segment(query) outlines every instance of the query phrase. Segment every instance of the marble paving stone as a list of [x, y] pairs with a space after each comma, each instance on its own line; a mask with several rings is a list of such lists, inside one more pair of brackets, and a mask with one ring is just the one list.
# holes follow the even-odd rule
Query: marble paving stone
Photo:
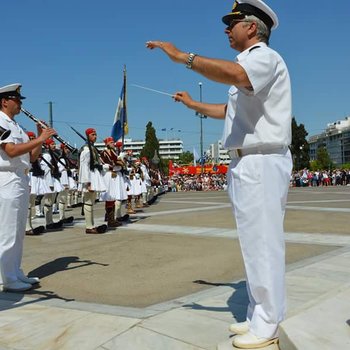
[[348, 323], [350, 320], [349, 303], [350, 297], [350, 286], [348, 288], [334, 296], [322, 301], [322, 302], [288, 319], [281, 324], [280, 329], [280, 346], [281, 350], [290, 350], [294, 349], [307, 350], [319, 350], [350, 349], [350, 327]]
[[0, 339], [2, 334], [1, 327], [2, 327], [22, 319], [23, 318], [31, 317], [32, 315], [37, 314], [46, 310], [46, 308], [40, 305], [33, 303], [24, 303], [20, 302], [14, 303], [12, 301], [4, 300], [0, 300]]
[[318, 264], [317, 263], [317, 268], [323, 269], [331, 273], [343, 272], [346, 273], [350, 274], [349, 268], [348, 267], [350, 264], [350, 259], [345, 263], [347, 264], [337, 264], [337, 262], [336, 260], [328, 261], [330, 260], [323, 261]]
[[140, 327], [134, 327], [134, 328], [126, 332], [121, 335], [114, 338], [110, 341], [102, 345], [101, 349], [114, 350], [202, 350], [203, 348], [198, 347], [160, 334]]
[[46, 309], [39, 312], [34, 312], [23, 317], [17, 321], [3, 326], [0, 329], [0, 345], [18, 347], [21, 343], [24, 347], [22, 348], [32, 349], [36, 347], [27, 347], [28, 344], [37, 342], [40, 345], [42, 337], [51, 332], [51, 331], [68, 324], [77, 319], [86, 316], [88, 312], [53, 308], [44, 308]]
[[228, 336], [227, 323], [223, 321], [202, 316], [188, 310], [176, 309], [151, 318], [142, 322], [141, 326], [153, 331], [176, 339], [180, 339], [187, 343], [210, 350], [214, 350], [219, 342]]
[[312, 278], [316, 278], [323, 279], [336, 282], [337, 284], [341, 284], [345, 281], [350, 281], [350, 269], [345, 270], [335, 269], [335, 267], [328, 266], [324, 264], [320, 266], [313, 266], [308, 268], [308, 267], [302, 269], [295, 274], [295, 271], [291, 272], [290, 276], [302, 277], [307, 279]]
[[287, 297], [288, 303], [292, 300], [295, 302], [299, 302], [299, 305], [301, 305], [317, 298], [325, 294], [334, 289], [336, 285], [334, 281], [330, 281], [326, 279], [315, 278], [311, 278], [311, 277], [307, 279], [303, 277], [292, 276], [288, 275], [286, 282], [287, 288]]
[[32, 349], [44, 350], [48, 349], [53, 350], [93, 350], [134, 326], [140, 320], [129, 318], [107, 315], [88, 313], [90, 314], [82, 318], [78, 319], [67, 325], [62, 326], [52, 330], [49, 335], [41, 334], [40, 339], [38, 337], [36, 344], [34, 342]]
[[[217, 350], [232, 350], [239, 349], [232, 345], [232, 339], [228, 340], [219, 344], [218, 343]], [[259, 350], [279, 350], [279, 349], [278, 345], [274, 344], [268, 346], [267, 347], [259, 348]], [[250, 349], [245, 349], [248, 350]]]
[[220, 320], [226, 322], [227, 326], [231, 323], [241, 321], [243, 317], [245, 319], [247, 308], [246, 306], [238, 304], [229, 304], [227, 299], [220, 300], [216, 299], [206, 299], [201, 301], [184, 305], [183, 308], [192, 312], [192, 313], [211, 318]]
[[84, 350], [93, 349], [117, 335], [125, 331], [139, 321], [134, 319], [107, 315], [97, 314], [79, 311], [49, 308], [47, 309], [48, 315], [40, 314], [41, 317], [33, 317], [11, 324], [12, 327], [2, 327], [0, 330], [0, 344], [21, 349], [36, 349], [40, 350], [55, 349], [80, 349]]

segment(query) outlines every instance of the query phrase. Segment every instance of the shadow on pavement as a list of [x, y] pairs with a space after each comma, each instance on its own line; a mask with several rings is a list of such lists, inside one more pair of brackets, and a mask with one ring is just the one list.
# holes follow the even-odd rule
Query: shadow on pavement
[[[43, 278], [53, 274], [57, 272], [70, 270], [79, 268], [87, 266], [94, 265], [109, 266], [109, 264], [100, 263], [89, 260], [82, 260], [77, 256], [70, 256], [66, 257], [61, 257], [40, 266], [29, 272], [28, 277], [36, 277]], [[73, 266], [68, 266], [71, 264], [80, 264]]]
[[[41, 291], [37, 289], [41, 287], [39, 285], [28, 291], [16, 293], [2, 292], [0, 294], [0, 301], [1, 299], [0, 307], [0, 311], [3, 311], [22, 307], [26, 305], [34, 304], [45, 300], [54, 299], [59, 299], [68, 302], [75, 301], [75, 299], [70, 299], [62, 297], [55, 293], [51, 291]], [[26, 300], [22, 300], [26, 296], [30, 296], [35, 295], [36, 299]]]
[[201, 280], [197, 280], [192, 282], [194, 283], [213, 286], [218, 287], [225, 286], [230, 287], [235, 290], [232, 295], [228, 298], [227, 303], [227, 307], [214, 307], [201, 305], [197, 303], [188, 304], [182, 306], [196, 310], [202, 310], [220, 312], [231, 312], [233, 316], [237, 322], [242, 322], [246, 320], [246, 316], [249, 300], [246, 288], [246, 281], [241, 281], [237, 283], [220, 283], [212, 282]]

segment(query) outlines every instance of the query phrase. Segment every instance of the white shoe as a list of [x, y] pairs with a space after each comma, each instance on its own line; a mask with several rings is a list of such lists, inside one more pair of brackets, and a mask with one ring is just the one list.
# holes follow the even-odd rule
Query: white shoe
[[242, 322], [231, 324], [229, 327], [229, 331], [237, 335], [242, 335], [248, 332], [249, 330], [249, 325], [247, 321], [243, 322]]
[[12, 292], [19, 292], [28, 290], [32, 288], [32, 284], [22, 282], [18, 280], [12, 283], [4, 284], [3, 289], [3, 291]]
[[40, 282], [40, 279], [37, 277], [33, 277], [21, 276], [19, 277], [18, 277], [20, 281], [28, 284], [36, 284]]
[[278, 338], [261, 338], [256, 336], [250, 332], [249, 332], [242, 335], [238, 335], [233, 338], [233, 342], [232, 343], [234, 347], [246, 349], [252, 349], [263, 348], [269, 345], [278, 343]]

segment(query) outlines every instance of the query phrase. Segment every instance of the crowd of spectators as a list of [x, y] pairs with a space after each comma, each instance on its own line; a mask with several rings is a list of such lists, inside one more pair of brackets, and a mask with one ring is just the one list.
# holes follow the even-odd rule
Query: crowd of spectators
[[[188, 191], [218, 191], [227, 190], [227, 185], [226, 174], [214, 174], [205, 173], [196, 175], [186, 174], [178, 174], [168, 178], [164, 181], [166, 185], [166, 190], [171, 192]], [[319, 170], [313, 171], [307, 169], [303, 169], [299, 171], [295, 171], [291, 174], [290, 187], [307, 187], [330, 186], [350, 186], [350, 169]]]
[[212, 174], [205, 173], [201, 174], [191, 175], [189, 174], [175, 175], [168, 179], [168, 190], [172, 192], [185, 191], [217, 191], [226, 190], [227, 188], [226, 174]]
[[330, 186], [346, 186], [350, 185], [350, 169], [345, 169], [323, 170], [311, 171], [307, 169], [302, 170], [293, 172], [291, 178], [291, 187], [305, 187]]

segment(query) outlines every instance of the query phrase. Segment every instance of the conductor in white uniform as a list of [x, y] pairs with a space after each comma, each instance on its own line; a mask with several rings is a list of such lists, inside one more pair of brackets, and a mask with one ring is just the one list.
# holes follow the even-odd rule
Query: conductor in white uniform
[[211, 80], [231, 86], [228, 93], [229, 98], [227, 104], [209, 104], [195, 101], [185, 92], [177, 92], [173, 98], [201, 114], [225, 120], [224, 137], [223, 142], [232, 158], [228, 172], [228, 190], [233, 207], [246, 272], [247, 288], [249, 299], [246, 322], [232, 324], [229, 329], [237, 335], [233, 338], [233, 345], [238, 348], [260, 348], [278, 342], [278, 325], [285, 317], [285, 244], [283, 228], [284, 213], [292, 164], [291, 156], [288, 146], [291, 141], [291, 88], [288, 70], [281, 56], [268, 46], [271, 31], [278, 26], [278, 16], [261, 0], [237, 0], [234, 4], [231, 12], [222, 18], [226, 26], [225, 32], [231, 47], [239, 52], [235, 62], [226, 60], [208, 58], [192, 53], [182, 52], [170, 43], [158, 41], [146, 42], [149, 49], [160, 48], [175, 62], [182, 64]]
[[21, 84], [13, 84], [0, 88], [0, 126], [5, 129], [11, 131], [11, 135], [1, 143], [0, 152], [0, 268], [0, 282], [3, 286], [4, 291], [16, 292], [30, 289], [32, 285], [39, 282], [39, 279], [34, 277], [27, 277], [22, 271], [21, 266], [27, 214], [30, 193], [29, 190], [28, 173], [31, 166], [29, 161], [33, 161], [38, 157], [41, 152], [41, 147], [44, 141], [55, 134], [54, 130], [50, 128], [42, 130], [38, 125], [38, 137], [30, 141], [28, 136], [16, 122], [13, 117], [21, 112], [21, 101], [24, 97], [20, 93]]

